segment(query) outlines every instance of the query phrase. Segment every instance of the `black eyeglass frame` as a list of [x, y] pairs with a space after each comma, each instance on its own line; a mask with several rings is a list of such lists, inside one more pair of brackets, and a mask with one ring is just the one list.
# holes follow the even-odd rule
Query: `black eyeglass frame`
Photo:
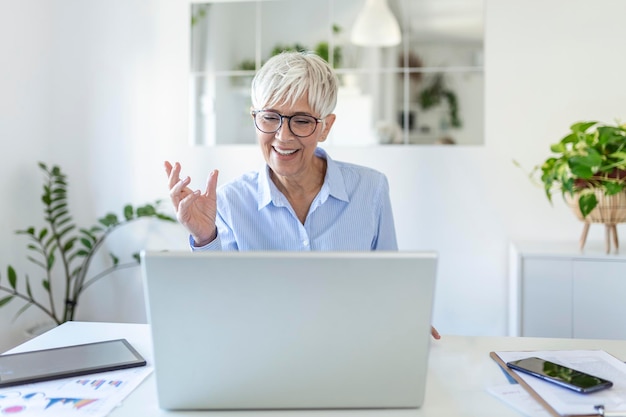
[[[293, 135], [297, 137], [302, 138], [308, 137], [314, 134], [316, 130], [319, 123], [323, 122], [323, 119], [307, 114], [297, 114], [290, 116], [283, 115], [273, 110], [264, 110], [252, 110], [251, 114], [253, 118], [255, 126], [258, 130], [264, 133], [274, 133], [278, 131], [283, 125], [283, 120], [287, 118], [288, 122], [287, 125]], [[309, 117], [315, 120], [316, 122], [315, 128], [313, 130], [310, 134], [304, 136], [296, 134], [293, 130], [291, 126], [291, 121], [293, 117], [298, 117], [303, 116]], [[271, 131], [266, 131], [260, 128], [257, 123], [256, 116], [261, 113], [270, 113], [278, 115], [280, 119], [278, 126], [275, 130]]]

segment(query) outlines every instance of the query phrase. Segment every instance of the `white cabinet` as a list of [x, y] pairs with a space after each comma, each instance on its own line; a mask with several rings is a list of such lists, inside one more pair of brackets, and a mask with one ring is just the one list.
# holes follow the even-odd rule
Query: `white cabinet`
[[566, 244], [554, 243], [519, 243], [511, 245], [510, 258], [510, 300], [509, 333], [514, 336], [591, 338], [608, 339], [626, 339], [626, 255], [604, 254], [604, 247], [589, 245], [583, 253], [577, 248], [576, 242]]

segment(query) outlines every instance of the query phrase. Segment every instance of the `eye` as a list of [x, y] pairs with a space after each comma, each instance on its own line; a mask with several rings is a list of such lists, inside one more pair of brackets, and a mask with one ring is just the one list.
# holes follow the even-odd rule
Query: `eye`
[[310, 117], [306, 116], [295, 116], [297, 117], [293, 117], [292, 121], [296, 124], [302, 126], [307, 126], [316, 123], [316, 120]]
[[280, 116], [274, 113], [261, 113], [262, 120], [266, 122], [276, 122], [280, 120]]

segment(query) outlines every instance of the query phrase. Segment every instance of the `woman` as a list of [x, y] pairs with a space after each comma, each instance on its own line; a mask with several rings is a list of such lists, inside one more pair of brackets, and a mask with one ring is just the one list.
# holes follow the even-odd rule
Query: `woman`
[[180, 179], [181, 164], [164, 163], [169, 177], [170, 196], [176, 210], [178, 219], [189, 231], [191, 247], [198, 250], [398, 250], [387, 181], [384, 175], [369, 168], [332, 160], [317, 144], [326, 139], [335, 120], [334, 109], [337, 98], [337, 79], [331, 67], [316, 54], [289, 52], [272, 57], [259, 71], [252, 82], [252, 115], [258, 139], [266, 164], [260, 171], [246, 174], [216, 190], [218, 170], [211, 171], [205, 192], [193, 191], [189, 188], [190, 178]]
[[[218, 170], [213, 170], [209, 175], [205, 192], [189, 189], [190, 177], [180, 179], [181, 165], [164, 162], [169, 181], [170, 196], [180, 222], [190, 233], [191, 250], [346, 250], [398, 250], [387, 179], [383, 174], [372, 169], [331, 159], [317, 144], [325, 141], [335, 120], [334, 110], [337, 99], [337, 77], [326, 61], [312, 53], [287, 52], [271, 57], [252, 80], [252, 116], [259, 144], [265, 160], [265, 166], [257, 172], [247, 173], [217, 189]], [[438, 332], [432, 327], [433, 338], [440, 339]]]

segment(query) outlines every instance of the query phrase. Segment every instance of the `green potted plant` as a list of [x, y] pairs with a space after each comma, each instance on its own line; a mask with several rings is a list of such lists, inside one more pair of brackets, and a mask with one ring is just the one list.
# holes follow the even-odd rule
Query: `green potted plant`
[[[10, 264], [7, 268], [6, 280], [0, 273], [0, 291], [9, 294], [0, 298], [0, 308], [15, 299], [22, 300], [25, 304], [16, 314], [16, 318], [30, 307], [35, 306], [48, 316], [56, 325], [74, 319], [77, 307], [81, 296], [88, 287], [102, 278], [117, 270], [138, 265], [139, 255], [133, 253], [131, 262], [121, 263], [117, 256], [110, 254], [110, 267], [91, 275], [90, 266], [95, 254], [110, 234], [123, 226], [140, 219], [153, 218], [170, 222], [176, 222], [174, 218], [158, 211], [159, 201], [134, 208], [130, 205], [126, 205], [123, 210], [123, 219], [120, 220], [116, 214], [110, 213], [99, 219], [98, 224], [87, 228], [78, 228], [73, 221], [68, 205], [66, 176], [58, 166], [48, 167], [43, 163], [39, 163], [39, 167], [44, 171], [45, 177], [41, 199], [44, 206], [44, 221], [46, 226], [40, 228], [30, 227], [15, 232], [29, 238], [27, 259], [43, 271], [40, 281], [44, 291], [44, 296], [38, 298], [31, 285], [30, 277], [26, 275], [21, 283], [15, 270]], [[63, 303], [59, 306], [54, 303], [58, 294], [63, 294]]]
[[560, 193], [579, 219], [585, 223], [580, 240], [580, 248], [583, 250], [591, 222], [605, 224], [606, 234], [605, 244], [607, 253], [611, 252], [611, 239], [617, 252], [618, 241], [616, 224], [626, 222], [626, 124], [605, 124], [598, 121], [581, 121], [570, 126], [570, 132], [550, 147], [552, 154], [540, 165], [535, 166], [530, 177], [539, 176], [547, 198], [551, 202], [554, 193]]
[[535, 167], [531, 176], [540, 171], [540, 178], [548, 200], [552, 203], [552, 195], [556, 192], [561, 194], [565, 198], [576, 198], [582, 217], [586, 218], [598, 205], [598, 195], [611, 196], [624, 192], [626, 185], [626, 124], [607, 125], [597, 121], [583, 121], [571, 125], [570, 132], [559, 141], [550, 147], [552, 154], [542, 164]]
[[443, 73], [436, 73], [432, 79], [429, 85], [424, 88], [420, 93], [418, 98], [420, 106], [423, 110], [428, 110], [441, 104], [445, 101], [447, 104], [450, 127], [459, 128], [463, 125], [459, 115], [458, 100], [455, 92], [446, 86]]

